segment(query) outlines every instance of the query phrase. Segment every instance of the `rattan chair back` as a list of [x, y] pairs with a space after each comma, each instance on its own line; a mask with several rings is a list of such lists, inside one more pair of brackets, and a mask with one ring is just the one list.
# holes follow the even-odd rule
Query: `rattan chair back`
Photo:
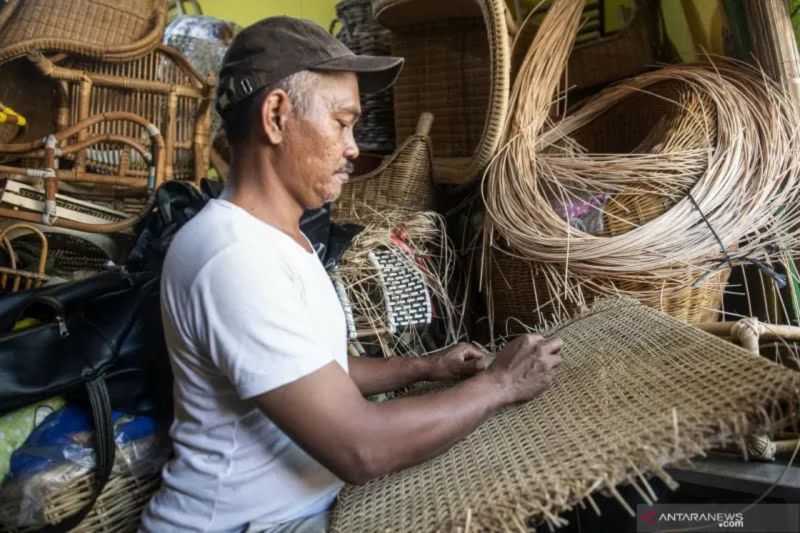
[[[161, 45], [152, 52], [138, 59], [123, 63], [110, 63], [73, 57], [65, 57], [53, 61], [40, 53], [28, 56], [39, 72], [59, 85], [57, 112], [58, 130], [70, 127], [93, 115], [112, 112], [123, 112], [136, 114], [156, 126], [163, 136], [165, 145], [165, 179], [191, 180], [197, 183], [207, 175], [209, 163], [211, 107], [215, 83], [213, 79], [203, 79], [176, 50]], [[92, 130], [79, 132], [79, 139], [94, 133], [111, 133], [144, 142], [143, 131], [135, 125], [97, 123]], [[79, 172], [86, 168], [86, 159], [78, 160]]]
[[392, 53], [406, 58], [404, 70], [394, 87], [394, 105], [396, 138], [401, 139], [413, 134], [417, 119], [422, 112], [431, 111], [437, 119], [431, 133], [434, 152], [434, 177], [440, 182], [463, 183], [475, 179], [495, 154], [507, 113], [510, 85], [510, 42], [507, 21], [507, 8], [504, 0], [461, 0], [446, 2], [428, 2], [424, 0], [373, 0], [373, 11], [378, 22], [392, 30]]
[[162, 0], [8, 0], [0, 12], [0, 63], [19, 57], [36, 50], [63, 52], [109, 61], [126, 61], [150, 52], [160, 43], [167, 17], [166, 3]]

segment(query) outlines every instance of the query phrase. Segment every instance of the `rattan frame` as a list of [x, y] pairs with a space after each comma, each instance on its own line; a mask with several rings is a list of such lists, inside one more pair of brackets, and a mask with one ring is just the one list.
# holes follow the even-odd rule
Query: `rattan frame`
[[[8, 254], [11, 262], [10, 267], [0, 267], [0, 290], [9, 290], [15, 292], [41, 287], [49, 278], [45, 274], [45, 269], [48, 253], [48, 241], [45, 235], [36, 227], [26, 223], [15, 223], [0, 229], [0, 248], [4, 248]], [[29, 271], [18, 269], [16, 265], [17, 259], [12, 243], [14, 237], [10, 234], [20, 230], [33, 233], [38, 237], [41, 243], [41, 249], [36, 271]]]
[[[27, 160], [42, 162], [30, 168], [0, 165], [0, 173], [12, 176], [16, 179], [37, 185], [44, 180], [46, 203], [43, 214], [0, 207], [0, 217], [57, 226], [82, 231], [107, 233], [125, 230], [134, 224], [150, 209], [156, 188], [165, 180], [165, 147], [163, 137], [156, 127], [141, 117], [132, 113], [116, 112], [92, 116], [75, 125], [52, 134], [44, 139], [27, 143], [0, 145], [0, 153], [14, 154]], [[150, 198], [141, 212], [119, 222], [104, 224], [90, 224], [58, 218], [55, 203], [60, 181], [69, 182], [79, 182], [112, 187], [125, 187], [148, 191]], [[130, 169], [124, 162], [119, 165], [117, 176], [89, 172], [78, 166], [68, 169], [60, 169], [58, 161], [61, 157], [73, 157], [76, 161], [86, 157], [86, 151], [89, 147], [105, 143], [111, 143], [126, 146], [138, 153], [149, 164], [149, 170], [145, 172]], [[149, 134], [150, 145], [149, 150], [135, 138], [111, 133], [95, 133], [91, 131], [95, 125], [112, 122], [125, 122], [135, 124]], [[75, 136], [75, 142], [69, 142]]]
[[[57, 131], [76, 124], [92, 115], [110, 112], [125, 112], [137, 114], [156, 126], [163, 136], [165, 148], [165, 180], [176, 178], [190, 180], [197, 184], [207, 175], [210, 157], [211, 106], [215, 84], [215, 79], [203, 79], [180, 53], [170, 47], [158, 46], [153, 52], [136, 60], [124, 63], [109, 63], [65, 57], [49, 58], [40, 53], [31, 53], [28, 58], [42, 75], [55, 81], [60, 89], [58, 93]], [[82, 158], [78, 163], [79, 170], [85, 170], [86, 159]], [[123, 135], [133, 137], [129, 128], [123, 131]], [[85, 137], [90, 133], [86, 131], [79, 134]], [[192, 155], [180, 156], [190, 150]], [[110, 133], [119, 133], [111, 130], [100, 130]]]

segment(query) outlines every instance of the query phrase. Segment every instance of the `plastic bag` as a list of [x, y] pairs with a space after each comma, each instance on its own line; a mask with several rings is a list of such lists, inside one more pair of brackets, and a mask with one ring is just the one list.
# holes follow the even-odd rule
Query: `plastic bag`
[[[83, 478], [90, 476], [95, 465], [94, 432], [90, 414], [80, 407], [69, 406], [48, 416], [33, 432], [23, 446], [12, 455], [10, 469], [0, 489], [0, 524], [11, 527], [42, 527], [50, 523], [48, 506], [52, 506], [54, 497], [65, 494], [79, 485]], [[115, 411], [112, 415], [117, 449], [112, 476], [131, 476], [135, 478], [143, 478], [158, 473], [170, 454], [170, 449], [167, 440], [160, 432], [154, 419], [146, 416], [132, 416]]]

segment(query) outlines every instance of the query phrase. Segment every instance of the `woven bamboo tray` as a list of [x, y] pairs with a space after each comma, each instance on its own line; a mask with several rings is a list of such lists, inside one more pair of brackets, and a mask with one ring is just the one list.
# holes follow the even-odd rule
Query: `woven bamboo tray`
[[419, 118], [416, 130], [392, 155], [384, 159], [376, 169], [364, 174], [352, 177], [344, 186], [332, 212], [332, 218], [337, 221], [356, 221], [369, 219], [372, 214], [379, 214], [386, 211], [422, 211], [432, 208], [434, 201], [433, 183], [431, 178], [432, 156], [429, 133], [434, 120], [430, 113], [423, 113]]
[[9, 0], [0, 11], [0, 63], [19, 57], [36, 50], [65, 52], [110, 61], [125, 61], [147, 53], [156, 47], [160, 42], [166, 22], [166, 3], [161, 0]]
[[392, 54], [406, 58], [404, 70], [394, 87], [394, 105], [396, 138], [401, 139], [413, 133], [417, 119], [422, 112], [429, 111], [436, 115], [436, 124], [431, 131], [434, 153], [434, 176], [437, 181], [451, 183], [466, 183], [477, 177], [490, 160], [497, 148], [507, 113], [510, 87], [510, 45], [507, 21], [507, 9], [504, 0], [457, 0], [446, 2], [427, 2], [423, 0], [373, 0], [373, 11], [378, 22], [392, 30]]

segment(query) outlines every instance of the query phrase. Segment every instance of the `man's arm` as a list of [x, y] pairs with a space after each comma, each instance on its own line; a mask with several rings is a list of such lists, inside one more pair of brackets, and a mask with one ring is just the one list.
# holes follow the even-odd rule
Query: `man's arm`
[[560, 363], [560, 340], [543, 341], [541, 337], [528, 335], [515, 339], [499, 354], [492, 368], [443, 391], [379, 403], [368, 402], [354, 382], [335, 361], [298, 380], [256, 397], [258, 404], [265, 414], [311, 455], [342, 479], [351, 483], [363, 483], [375, 477], [417, 464], [440, 453], [471, 432], [480, 423], [503, 406], [532, 398], [549, 386], [555, 369]]
[[349, 356], [348, 360], [350, 376], [364, 396], [394, 390], [421, 381], [442, 381], [462, 379], [473, 375], [487, 367], [487, 353], [474, 345], [465, 343], [460, 343], [435, 353], [417, 357], [401, 357], [379, 358]]

